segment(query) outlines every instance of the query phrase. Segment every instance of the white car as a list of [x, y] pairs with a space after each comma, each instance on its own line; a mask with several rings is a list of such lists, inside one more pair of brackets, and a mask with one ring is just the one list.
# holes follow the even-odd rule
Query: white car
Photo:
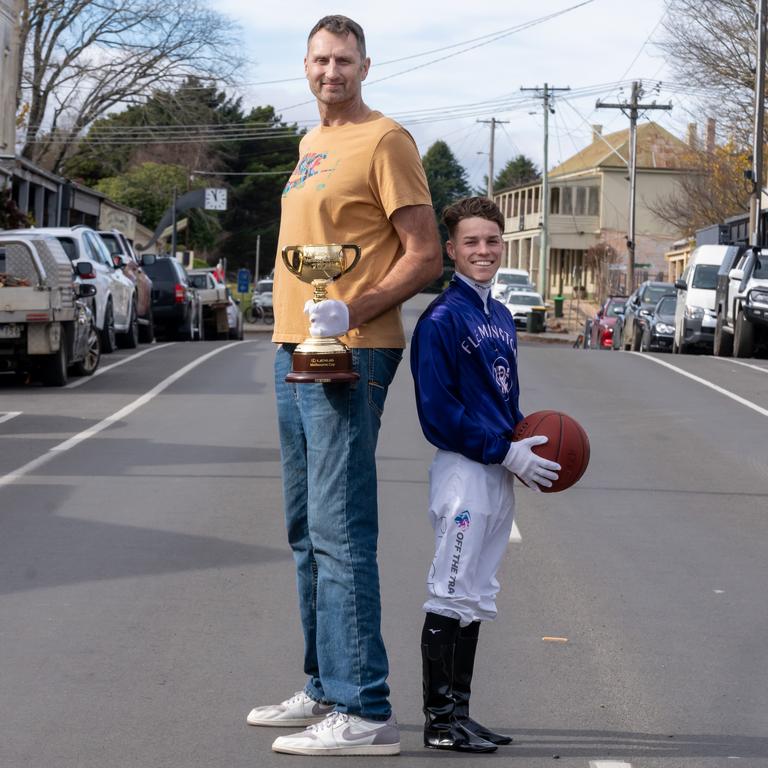
[[545, 307], [545, 303], [541, 295], [534, 292], [511, 289], [499, 299], [505, 305], [512, 315], [517, 328], [524, 330], [527, 328], [528, 317], [534, 308]]
[[499, 299], [511, 288], [526, 291], [533, 291], [535, 287], [531, 284], [529, 272], [523, 269], [507, 268], [503, 267], [499, 269], [494, 277], [491, 289], [493, 298]]
[[[86, 226], [79, 225], [72, 227], [46, 227], [13, 231], [17, 235], [22, 236], [34, 233], [52, 235], [59, 240], [78, 274], [80, 282], [96, 286], [94, 301], [95, 324], [101, 336], [101, 352], [106, 353], [114, 351], [118, 345], [133, 348], [138, 345], [137, 305], [135, 284], [113, 263], [109, 250], [97, 232]], [[91, 271], [86, 268], [87, 264], [91, 264]]]

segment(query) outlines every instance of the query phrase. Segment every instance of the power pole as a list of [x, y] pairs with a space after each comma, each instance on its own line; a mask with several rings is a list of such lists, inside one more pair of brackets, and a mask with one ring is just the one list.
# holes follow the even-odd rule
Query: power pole
[[759, 0], [756, 19], [757, 33], [757, 54], [755, 88], [755, 103], [752, 160], [752, 168], [750, 172], [750, 179], [752, 183], [752, 192], [750, 197], [749, 220], [749, 241], [752, 246], [760, 246], [761, 225], [761, 200], [763, 184], [763, 147], [765, 86], [766, 32], [767, 0]]
[[655, 101], [650, 104], [644, 104], [638, 103], [643, 94], [641, 83], [633, 80], [631, 98], [630, 103], [613, 104], [603, 103], [598, 100], [596, 104], [597, 109], [605, 108], [621, 110], [630, 120], [630, 147], [629, 170], [629, 181], [630, 187], [627, 244], [628, 263], [627, 268], [627, 293], [631, 293], [634, 289], [635, 253], [636, 249], [635, 234], [636, 188], [637, 136], [637, 123], [640, 110], [646, 111], [655, 110], [672, 110], [672, 104], [657, 105]]
[[493, 201], [494, 156], [495, 152], [495, 125], [508, 123], [510, 121], [502, 121], [493, 117], [489, 120], [477, 120], [478, 123], [483, 123], [490, 124], [491, 128], [490, 139], [489, 164], [487, 191], [487, 197]]
[[559, 91], [569, 91], [570, 87], [560, 88], [550, 87], [546, 82], [542, 88], [521, 88], [521, 91], [531, 91], [536, 92], [538, 98], [542, 98], [544, 114], [544, 136], [541, 208], [542, 212], [541, 225], [538, 285], [542, 298], [547, 299], [549, 251], [549, 224], [548, 220], [549, 210], [548, 199], [549, 195], [548, 172], [548, 132], [549, 114], [555, 112], [551, 104], [553, 93]]
[[257, 235], [256, 250], [255, 262], [254, 279], [254, 284], [258, 283], [259, 277], [260, 248], [261, 240], [261, 235], [259, 234]]

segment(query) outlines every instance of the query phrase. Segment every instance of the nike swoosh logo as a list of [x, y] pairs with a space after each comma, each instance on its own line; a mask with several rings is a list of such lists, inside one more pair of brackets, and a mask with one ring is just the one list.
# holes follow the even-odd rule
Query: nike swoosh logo
[[347, 726], [341, 734], [343, 740], [348, 741], [359, 741], [375, 739], [376, 735], [376, 731], [367, 731], [360, 733], [358, 733], [352, 730], [351, 726]]
[[440, 632], [442, 630], [438, 629], [429, 629], [430, 632], [434, 635]]

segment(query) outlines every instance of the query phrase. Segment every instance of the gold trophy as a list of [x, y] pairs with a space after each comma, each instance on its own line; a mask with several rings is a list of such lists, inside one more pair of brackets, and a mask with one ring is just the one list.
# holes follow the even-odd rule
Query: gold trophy
[[[314, 291], [313, 300], [316, 304], [327, 298], [327, 286], [355, 267], [359, 260], [361, 251], [357, 244], [328, 244], [287, 246], [282, 249], [282, 258], [287, 269], [301, 280], [312, 285]], [[318, 338], [309, 337], [296, 347], [292, 357], [292, 369], [285, 380], [294, 383], [337, 383], [357, 381], [360, 375], [352, 370], [352, 355], [348, 348], [336, 337]]]

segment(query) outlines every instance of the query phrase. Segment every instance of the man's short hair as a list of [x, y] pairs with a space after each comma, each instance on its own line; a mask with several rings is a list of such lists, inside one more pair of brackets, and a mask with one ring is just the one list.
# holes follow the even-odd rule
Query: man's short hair
[[329, 15], [320, 19], [311, 30], [308, 36], [307, 42], [308, 46], [313, 36], [322, 29], [324, 29], [336, 35], [345, 36], [350, 33], [356, 38], [357, 44], [363, 60], [366, 58], [366, 47], [364, 31], [360, 25], [348, 17], [341, 15]]
[[497, 223], [502, 234], [504, 232], [505, 218], [498, 206], [491, 200], [486, 197], [475, 196], [461, 199], [446, 207], [442, 213], [442, 221], [448, 231], [450, 239], [454, 237], [455, 231], [460, 221], [469, 218], [482, 218]]

